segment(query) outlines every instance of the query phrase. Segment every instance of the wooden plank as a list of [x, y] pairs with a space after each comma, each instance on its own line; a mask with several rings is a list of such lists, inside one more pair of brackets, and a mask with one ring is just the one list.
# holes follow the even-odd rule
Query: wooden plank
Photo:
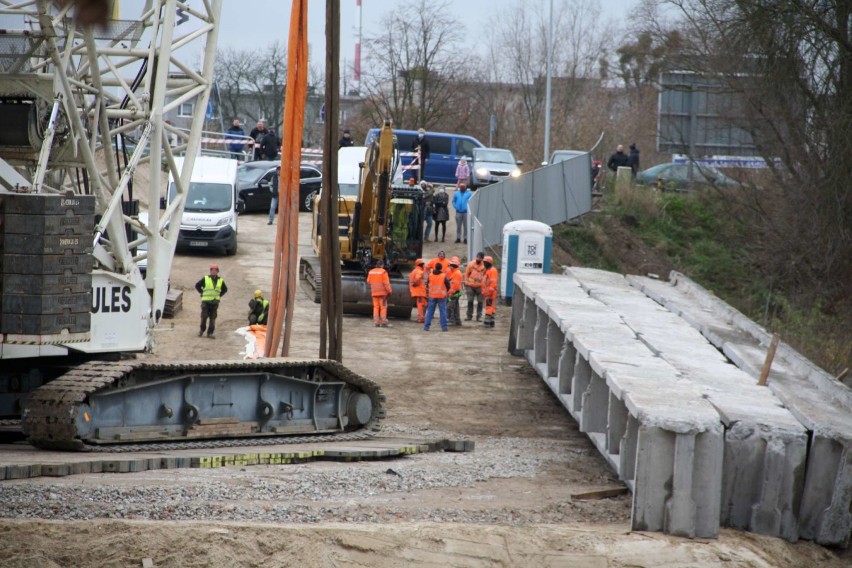
[[628, 493], [628, 487], [624, 486], [619, 487], [597, 490], [571, 494], [571, 498], [577, 500], [597, 500], [621, 496], [622, 495]]

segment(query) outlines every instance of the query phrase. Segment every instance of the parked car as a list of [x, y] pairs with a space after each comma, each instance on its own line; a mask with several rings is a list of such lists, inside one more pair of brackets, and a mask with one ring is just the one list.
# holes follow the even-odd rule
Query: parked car
[[733, 187], [741, 185], [739, 182], [725, 175], [715, 168], [693, 162], [693, 178], [691, 184], [689, 180], [689, 164], [681, 163], [663, 163], [636, 173], [635, 183], [642, 185], [653, 185], [661, 181], [665, 189], [683, 189], [688, 187], [692, 184]]
[[470, 188], [474, 190], [480, 187], [494, 183], [510, 177], [517, 177], [521, 175], [521, 171], [518, 166], [524, 165], [522, 161], [517, 161], [510, 150], [497, 148], [473, 148], [470, 166], [471, 171]]
[[[237, 172], [237, 180], [240, 199], [245, 202], [245, 211], [254, 211], [269, 212], [272, 197], [271, 192], [272, 178], [276, 173], [275, 168], [280, 165], [279, 161], [264, 161], [249, 162], [239, 165]], [[312, 211], [314, 198], [318, 193], [322, 185], [322, 173], [316, 166], [302, 163], [300, 167], [300, 184], [299, 207], [300, 211]]]
[[549, 161], [545, 165], [549, 164], [553, 164], [557, 163], [580, 156], [589, 154], [590, 164], [591, 162], [591, 155], [589, 152], [577, 150], [557, 150], [552, 153]]

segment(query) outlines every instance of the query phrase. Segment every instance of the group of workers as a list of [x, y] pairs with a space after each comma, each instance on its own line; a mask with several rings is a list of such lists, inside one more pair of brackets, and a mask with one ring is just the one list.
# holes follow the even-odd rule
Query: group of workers
[[[486, 327], [494, 328], [499, 281], [499, 274], [491, 256], [479, 252], [474, 260], [461, 272], [459, 258], [455, 256], [447, 259], [443, 250], [427, 263], [424, 259], [417, 259], [408, 281], [410, 297], [414, 300], [417, 311], [417, 322], [423, 324], [424, 331], [429, 331], [435, 312], [438, 308], [441, 331], [448, 331], [449, 325], [462, 326], [460, 300], [464, 293], [467, 299], [466, 320], [471, 321], [474, 317]], [[211, 264], [210, 273], [197, 282], [195, 288], [201, 296], [201, 321], [199, 337], [206, 333], [209, 338], [215, 338], [215, 325], [220, 299], [227, 291], [227, 287], [219, 274], [219, 265]], [[388, 300], [392, 292], [390, 279], [382, 260], [378, 258], [367, 276], [367, 282], [370, 286], [373, 305], [373, 319], [376, 327], [390, 327], [387, 316], [388, 310]], [[269, 317], [269, 302], [260, 290], [256, 290], [249, 302], [248, 325], [266, 325]]]
[[[450, 325], [462, 326], [460, 299], [466, 292], [467, 302], [467, 321], [473, 320], [476, 305], [476, 320], [481, 321], [485, 327], [494, 327], [499, 280], [499, 275], [492, 258], [480, 252], [474, 261], [469, 263], [462, 274], [458, 257], [446, 258], [444, 251], [439, 251], [438, 256], [427, 262], [423, 258], [415, 260], [415, 267], [409, 275], [409, 291], [417, 310], [417, 322], [423, 324], [424, 331], [429, 331], [437, 308], [442, 331], [447, 331]], [[387, 317], [388, 299], [392, 291], [389, 276], [383, 265], [383, 261], [379, 259], [366, 278], [370, 285], [373, 304], [373, 319], [376, 327], [390, 327]], [[485, 318], [483, 322], [483, 303]]]

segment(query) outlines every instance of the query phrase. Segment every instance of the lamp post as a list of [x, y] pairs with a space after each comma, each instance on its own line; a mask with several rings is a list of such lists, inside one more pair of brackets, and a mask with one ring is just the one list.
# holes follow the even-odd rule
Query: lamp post
[[547, 39], [546, 84], [545, 126], [544, 141], [544, 153], [543, 162], [548, 162], [550, 151], [550, 134], [551, 112], [551, 87], [553, 44], [553, 0], [550, 0], [549, 7], [549, 27]]

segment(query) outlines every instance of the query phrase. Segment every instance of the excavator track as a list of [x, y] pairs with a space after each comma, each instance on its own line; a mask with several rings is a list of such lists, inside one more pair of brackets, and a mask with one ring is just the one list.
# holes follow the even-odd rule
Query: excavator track
[[33, 445], [44, 449], [85, 451], [114, 449], [121, 451], [274, 443], [309, 440], [316, 441], [363, 439], [381, 431], [385, 398], [377, 384], [331, 360], [304, 360], [288, 358], [234, 361], [153, 362], [149, 361], [93, 362], [82, 364], [33, 392], [22, 416], [23, 431]]

